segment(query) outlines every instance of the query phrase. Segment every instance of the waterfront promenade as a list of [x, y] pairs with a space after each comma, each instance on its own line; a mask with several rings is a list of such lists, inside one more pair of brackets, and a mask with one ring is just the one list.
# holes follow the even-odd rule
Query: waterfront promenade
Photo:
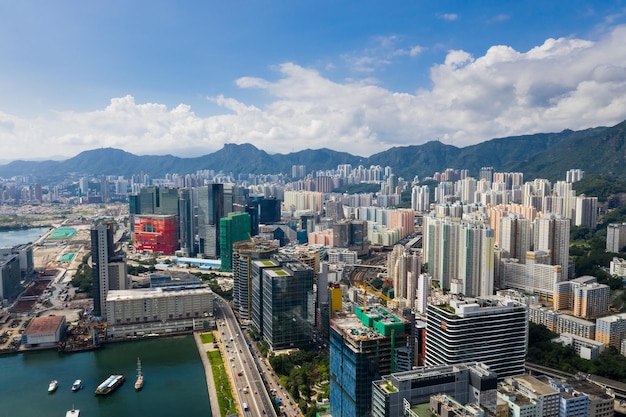
[[207, 354], [208, 349], [202, 341], [199, 333], [194, 332], [193, 336], [197, 346], [205, 371], [206, 380], [209, 398], [210, 399], [211, 409], [212, 416], [216, 417], [220, 417], [220, 410], [211, 366], [208, 359]]

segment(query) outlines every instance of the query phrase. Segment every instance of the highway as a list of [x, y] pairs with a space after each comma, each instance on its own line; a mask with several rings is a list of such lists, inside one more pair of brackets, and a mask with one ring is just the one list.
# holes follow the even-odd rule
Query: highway
[[[238, 402], [244, 416], [276, 416], [270, 395], [266, 389], [255, 359], [252, 354], [242, 331], [229, 304], [221, 298], [217, 298], [215, 305], [215, 314], [222, 350], [225, 354], [225, 362], [230, 370], [234, 383]], [[243, 409], [243, 403], [247, 404], [248, 410]]]
[[[247, 403], [249, 410], [244, 412], [244, 416], [277, 416], [273, 402], [275, 398], [280, 398], [279, 417], [302, 417], [300, 410], [289, 394], [280, 384], [268, 361], [261, 356], [253, 343], [249, 345], [244, 330], [241, 329], [229, 303], [220, 297], [217, 297], [214, 307], [218, 332], [226, 358], [236, 388], [239, 404]], [[241, 376], [237, 374], [241, 371]], [[246, 387], [248, 392], [244, 392]]]

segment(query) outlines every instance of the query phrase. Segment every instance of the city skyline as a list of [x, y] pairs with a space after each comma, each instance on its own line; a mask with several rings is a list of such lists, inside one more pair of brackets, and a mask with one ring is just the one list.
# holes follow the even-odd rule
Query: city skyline
[[435, 140], [461, 147], [498, 137], [614, 125], [626, 118], [626, 46], [622, 41], [626, 33], [626, 13], [619, 3], [572, 2], [558, 1], [547, 4], [534, 0], [520, 3], [509, 1], [491, 5], [463, 5], [453, 2], [386, 4], [348, 2], [340, 4], [308, 1], [291, 4], [217, 4], [159, 2], [55, 3], [2, 4], [0, 11], [0, 51], [4, 59], [0, 74], [0, 141], [17, 145], [6, 147], [0, 163], [16, 159], [67, 158], [89, 149], [115, 147], [139, 155], [151, 154], [190, 157], [218, 151], [226, 143], [250, 143], [273, 154], [325, 147], [367, 156], [393, 146], [416, 145]]

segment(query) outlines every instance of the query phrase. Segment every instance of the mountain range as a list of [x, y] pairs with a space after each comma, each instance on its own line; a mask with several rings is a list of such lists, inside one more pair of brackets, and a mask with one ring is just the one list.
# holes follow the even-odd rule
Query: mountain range
[[366, 158], [325, 148], [314, 150], [310, 149], [284, 154], [269, 154], [251, 144], [226, 144], [220, 151], [192, 158], [181, 158], [170, 155], [158, 156], [138, 156], [115, 148], [103, 148], [86, 151], [66, 160], [24, 161], [14, 161], [0, 167], [0, 177], [33, 176], [41, 183], [56, 182], [68, 177], [111, 175], [130, 177], [135, 174], [143, 173], [155, 178], [162, 178], [167, 173], [190, 174], [207, 169], [235, 174], [290, 174], [292, 165], [305, 165], [307, 171], [333, 169], [340, 164], [362, 165], [366, 167], [373, 165], [390, 166], [395, 174], [411, 180], [414, 176], [425, 177], [449, 168], [468, 169], [471, 175], [477, 176], [481, 167], [491, 166], [500, 172], [524, 172], [525, 179], [544, 178], [552, 181], [564, 179], [566, 170], [575, 168], [584, 170], [587, 175], [602, 175], [626, 178], [626, 121], [611, 127], [598, 127], [577, 131], [567, 130], [557, 133], [546, 133], [498, 138], [461, 148], [433, 141], [420, 145], [394, 147]]

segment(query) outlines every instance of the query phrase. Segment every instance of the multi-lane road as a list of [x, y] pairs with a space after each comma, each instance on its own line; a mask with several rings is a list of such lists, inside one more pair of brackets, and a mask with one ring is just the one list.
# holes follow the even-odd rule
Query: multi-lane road
[[245, 416], [261, 416], [265, 415], [276, 416], [270, 395], [266, 388], [256, 361], [251, 352], [246, 339], [229, 305], [220, 297], [215, 304], [215, 313], [220, 339], [221, 347], [225, 353], [225, 362], [229, 365], [240, 407]]
[[[299, 409], [284, 387], [281, 387], [278, 379], [266, 360], [262, 358], [258, 351], [246, 338], [245, 330], [241, 329], [229, 304], [218, 296], [215, 306], [215, 315], [221, 346], [224, 352], [232, 375], [240, 406], [245, 416], [277, 416], [274, 405], [277, 398], [280, 402], [278, 416], [294, 417], [303, 417]], [[244, 402], [248, 409], [243, 411]]]

